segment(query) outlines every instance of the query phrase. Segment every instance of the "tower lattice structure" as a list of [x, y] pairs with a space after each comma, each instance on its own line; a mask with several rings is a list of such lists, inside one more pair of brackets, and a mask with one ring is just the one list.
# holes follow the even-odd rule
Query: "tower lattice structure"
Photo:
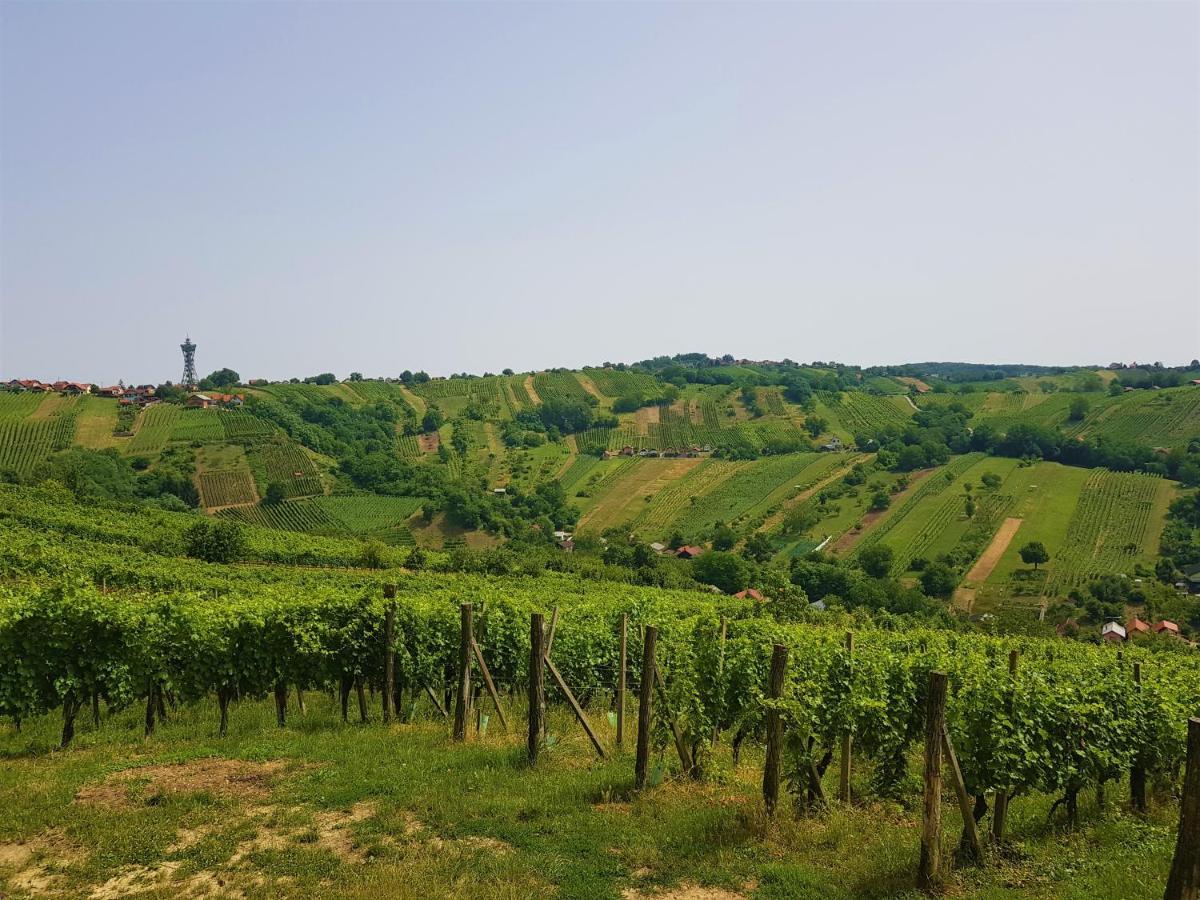
[[190, 336], [185, 338], [185, 342], [180, 345], [184, 359], [184, 369], [180, 385], [186, 389], [193, 389], [197, 386], [198, 380], [196, 373], [194, 357], [196, 349], [196, 344], [190, 340]]

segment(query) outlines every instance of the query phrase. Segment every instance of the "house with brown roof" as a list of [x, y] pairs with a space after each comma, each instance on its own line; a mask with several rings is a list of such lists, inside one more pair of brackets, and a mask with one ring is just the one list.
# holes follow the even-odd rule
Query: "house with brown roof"
[[1127, 633], [1131, 636], [1134, 634], [1147, 634], [1151, 632], [1151, 628], [1150, 624], [1135, 617], [1126, 624]]
[[1166, 633], [1178, 636], [1180, 632], [1179, 626], [1171, 620], [1161, 620], [1153, 625], [1153, 629], [1155, 633], [1160, 634]]
[[761, 602], [765, 599], [762, 594], [756, 590], [751, 588], [749, 588], [738, 592], [733, 595], [736, 599], [750, 599]]
[[706, 551], [702, 547], [691, 545], [686, 545], [679, 548], [675, 553], [676, 557], [686, 559], [691, 559], [701, 555]]

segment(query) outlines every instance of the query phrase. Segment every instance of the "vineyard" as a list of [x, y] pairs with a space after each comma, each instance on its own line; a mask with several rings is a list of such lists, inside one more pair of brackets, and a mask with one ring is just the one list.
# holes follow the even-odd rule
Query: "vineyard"
[[1127, 394], [1106, 405], [1093, 416], [1089, 416], [1083, 425], [1088, 434], [1116, 440], [1169, 447], [1185, 446], [1190, 440], [1200, 435], [1200, 386], [1157, 391], [1138, 391]]
[[673, 524], [687, 535], [709, 527], [718, 521], [737, 526], [743, 519], [799, 492], [817, 481], [837, 459], [829, 455], [794, 454], [739, 464], [738, 469], [719, 483], [715, 488], [700, 495], [687, 507]]
[[653, 376], [645, 373], [607, 369], [585, 369], [584, 373], [590, 378], [600, 392], [606, 396], [615, 398], [625, 396], [655, 396], [662, 388], [662, 384]]
[[256, 438], [268, 436], [275, 430], [270, 423], [255, 416], [251, 413], [240, 409], [228, 410], [223, 409], [217, 411], [218, 418], [223, 431], [223, 436], [231, 440], [249, 438]]
[[43, 398], [43, 394], [0, 392], [0, 421], [22, 419], [32, 414], [39, 406]]
[[129, 449], [131, 453], [150, 454], [160, 452], [171, 438], [176, 423], [182, 415], [182, 410], [177, 406], [159, 403], [145, 408], [139, 416], [135, 426], [135, 433], [129, 444]]
[[[983, 454], [973, 453], [955, 458], [948, 465], [932, 472], [917, 485], [900, 508], [893, 510], [880, 524], [869, 530], [855, 546], [853, 556], [879, 542], [891, 531], [903, 522], [923, 501], [940, 495], [968, 470], [983, 458]], [[963, 502], [962, 497], [956, 496], [952, 500], [961, 509]]]
[[222, 423], [221, 411], [213, 409], [184, 409], [179, 411], [178, 416], [175, 420], [170, 433], [170, 441], [192, 441], [209, 442], [220, 441], [225, 438], [226, 433]]
[[221, 511], [218, 516], [266, 528], [295, 532], [320, 534], [325, 533], [335, 533], [340, 530], [339, 524], [321, 510], [316, 503], [309, 500], [297, 500], [273, 504], [227, 509]]
[[533, 383], [534, 389], [540, 399], [543, 403], [553, 400], [587, 400], [590, 396], [572, 372], [544, 372], [534, 376]]
[[878, 396], [858, 391], [849, 391], [835, 394], [827, 393], [820, 395], [828, 408], [851, 434], [871, 434], [881, 428], [890, 427], [903, 428], [908, 424], [911, 412], [905, 400]]
[[342, 530], [354, 533], [368, 533], [390, 529], [402, 523], [420, 509], [423, 502], [422, 498], [361, 495], [357, 496], [326, 496], [312, 501], [323, 513], [338, 524]]
[[[723, 736], [737, 753], [744, 744], [767, 747], [762, 791], [768, 815], [776, 812], [781, 788], [792, 794], [797, 816], [812, 815], [840, 800], [855, 799], [913, 799], [913, 762], [923, 743], [926, 765], [949, 747], [954, 759], [946, 774], [965, 812], [963, 841], [981, 859], [985, 845], [974, 826], [990, 811], [990, 831], [1001, 840], [1007, 817], [1040, 795], [1061, 796], [1068, 823], [1077, 824], [1080, 793], [1133, 779], [1133, 804], [1145, 803], [1146, 785], [1176, 785], [1187, 746], [1187, 717], [1200, 710], [1200, 666], [1190, 654], [1151, 654], [1133, 647], [1120, 659], [1111, 648], [910, 629], [900, 632], [859, 628], [850, 641], [838, 627], [782, 623], [747, 605], [693, 594], [575, 583], [554, 577], [500, 581], [472, 576], [410, 575], [388, 601], [377, 583], [347, 591], [261, 586], [212, 601], [195, 594], [122, 594], [77, 585], [8, 587], [0, 595], [0, 655], [16, 662], [15, 677], [0, 682], [0, 714], [28, 720], [62, 709], [62, 744], [71, 744], [79, 711], [94, 697], [146, 707], [146, 732], [172, 728], [159, 699], [205, 704], [220, 742], [239, 713], [236, 697], [275, 695], [279, 727], [287, 727], [290, 690], [340, 692], [344, 718], [357, 687], [359, 715], [366, 721], [365, 685], [383, 697], [384, 720], [426, 698], [454, 713], [454, 738], [465, 739], [473, 653], [499, 716], [529, 714], [529, 758], [544, 754], [540, 705], [513, 704], [513, 693], [540, 690], [539, 672], [553, 676], [551, 699], [566, 699], [600, 758], [623, 739], [637, 742], [635, 789], [653, 789], [647, 766], [652, 752], [683, 775], [705, 779]], [[607, 727], [588, 713], [609, 708], [616, 685], [638, 695], [638, 727], [627, 721], [625, 693]], [[541, 645], [547, 596], [556, 599], [552, 647], [530, 652], [530, 633]], [[942, 798], [926, 782], [925, 823], [938, 823]], [[916, 878], [930, 877], [925, 856]], [[632, 652], [622, 653], [627, 628]]]
[[27, 473], [53, 452], [69, 447], [75, 432], [75, 417], [69, 414], [47, 419], [0, 419], [0, 470], [10, 469], [20, 473]]
[[631, 527], [639, 533], [647, 536], [668, 537], [674, 528], [679, 527], [700, 498], [706, 496], [747, 464], [710, 459], [705, 461], [681, 478], [671, 483], [655, 494], [653, 498], [631, 523]]
[[196, 477], [202, 505], [208, 509], [256, 503], [258, 496], [253, 479], [247, 469], [229, 469], [231, 470], [202, 472]]
[[1148, 476], [1113, 472], [1097, 469], [1092, 472], [1084, 486], [1067, 530], [1067, 538], [1050, 565], [1044, 592], [1049, 595], [1064, 595], [1071, 589], [1098, 575], [1128, 573], [1135, 559], [1142, 555], [1156, 498], [1161, 482]]
[[306, 452], [300, 446], [290, 442], [274, 442], [250, 448], [247, 452], [251, 467], [261, 484], [277, 483], [283, 486], [285, 498], [322, 494], [323, 490], [318, 471]]

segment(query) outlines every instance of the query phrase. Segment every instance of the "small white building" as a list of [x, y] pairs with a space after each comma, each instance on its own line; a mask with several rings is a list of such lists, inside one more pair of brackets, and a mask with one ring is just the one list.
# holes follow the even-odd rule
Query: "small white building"
[[1124, 642], [1127, 638], [1127, 633], [1125, 627], [1118, 623], [1110, 621], [1104, 624], [1101, 629], [1101, 639], [1113, 642]]

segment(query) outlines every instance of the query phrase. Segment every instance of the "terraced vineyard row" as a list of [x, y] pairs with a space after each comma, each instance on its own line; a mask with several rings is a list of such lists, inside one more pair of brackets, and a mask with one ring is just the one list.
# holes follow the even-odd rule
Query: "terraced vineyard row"
[[510, 376], [508, 383], [512, 393], [518, 405], [522, 408], [528, 408], [533, 406], [532, 400], [527, 391], [525, 385], [525, 376], [521, 375]]
[[572, 494], [577, 484], [584, 479], [597, 464], [598, 460], [594, 455], [584, 454], [576, 457], [571, 464], [559, 477], [559, 481], [569, 496]]
[[584, 374], [588, 376], [603, 395], [613, 398], [632, 395], [654, 395], [661, 389], [661, 385], [656, 378], [646, 373], [625, 371], [610, 369], [585, 369]]
[[415, 435], [400, 435], [397, 439], [397, 451], [401, 458], [411, 460], [419, 458], [422, 455], [418, 439]]
[[590, 396], [572, 372], [544, 372], [534, 376], [534, 389], [543, 403], [552, 400], [585, 400]]
[[48, 419], [28, 420], [16, 419], [0, 420], [0, 469], [11, 469], [21, 473], [26, 473], [52, 453], [70, 446], [74, 434], [75, 418], [72, 414]]
[[261, 466], [263, 479], [268, 483], [278, 483], [283, 486], [285, 498], [321, 494], [323, 490], [318, 471], [309, 457], [301, 447], [291, 442], [272, 442], [257, 448], [252, 448], [249, 452], [252, 468]]
[[238, 507], [223, 510], [218, 513], [219, 518], [226, 518], [274, 529], [307, 533], [333, 533], [340, 530], [339, 525], [312, 502], [305, 500], [298, 500], [269, 505]]
[[1129, 474], [1097, 469], [1090, 475], [1081, 493], [1066, 533], [1066, 539], [1051, 562], [1044, 592], [1057, 597], [1097, 575], [1124, 573], [1142, 552], [1161, 481], [1153, 476]]
[[354, 495], [350, 496], [328, 496], [316, 498], [312, 502], [329, 518], [339, 525], [341, 530], [357, 533], [367, 533], [395, 527], [419, 510], [423, 502], [422, 498], [372, 495]]
[[810, 483], [819, 480], [820, 474], [808, 474], [809, 467], [816, 466], [819, 472], [826, 471], [834, 460], [830, 457], [809, 453], [772, 457], [748, 463], [738, 464], [738, 469], [710, 492], [702, 495], [681, 515], [675, 524], [687, 534], [710, 527], [718, 521], [737, 526], [757, 512], [763, 512], [772, 505], [800, 492]]
[[[899, 509], [895, 510], [880, 524], [871, 529], [855, 546], [852, 555], [856, 555], [864, 549], [877, 543], [910, 514], [923, 499], [936, 496], [946, 490], [955, 480], [983, 458], [982, 453], [971, 453], [953, 459], [944, 467], [933, 472], [920, 483]], [[962, 498], [955, 497], [956, 502], [962, 505]]]
[[1186, 387], [1161, 391], [1138, 391], [1121, 397], [1120, 401], [1108, 405], [1085, 424], [1089, 435], [1101, 436], [1117, 440], [1172, 447], [1183, 446], [1190, 440], [1200, 435], [1200, 387]]
[[45, 395], [40, 393], [22, 393], [0, 392], [0, 420], [15, 420], [24, 418], [30, 415], [37, 409]]
[[824, 402], [852, 434], [870, 433], [882, 427], [894, 427], [903, 428], [908, 424], [910, 416], [900, 409], [894, 400], [858, 391], [850, 391], [838, 394], [827, 393], [822, 395]]
[[220, 415], [220, 411], [212, 409], [185, 409], [179, 411], [179, 416], [176, 420], [170, 434], [170, 441], [219, 441], [225, 438], [225, 432]]
[[241, 409], [217, 410], [219, 421], [224, 433], [224, 437], [231, 439], [246, 438], [255, 438], [270, 435], [274, 430], [273, 426], [268, 422], [255, 416], [251, 413]]
[[129, 451], [133, 453], [156, 453], [162, 450], [170, 439], [174, 427], [182, 412], [178, 406], [160, 403], [146, 408], [140, 415], [133, 438], [130, 440]]
[[741, 467], [750, 464], [710, 459], [702, 462], [685, 476], [669, 484], [657, 493], [646, 507], [636, 516], [631, 525], [635, 531], [649, 536], [666, 537], [685, 518], [692, 507], [723, 481], [731, 477]]
[[250, 471], [243, 469], [233, 469], [199, 473], [197, 479], [202, 505], [207, 508], [211, 508], [254, 503], [259, 499]]

